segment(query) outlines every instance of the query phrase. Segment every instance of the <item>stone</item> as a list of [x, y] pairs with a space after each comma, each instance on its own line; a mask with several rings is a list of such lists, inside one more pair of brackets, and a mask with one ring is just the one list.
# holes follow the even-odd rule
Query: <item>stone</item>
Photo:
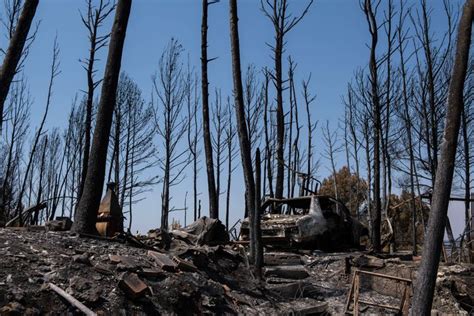
[[107, 275], [113, 275], [113, 268], [109, 265], [101, 263], [98, 263], [93, 266], [94, 270], [102, 274]]
[[66, 217], [56, 217], [56, 219], [51, 221], [46, 222], [45, 226], [47, 231], [67, 231], [71, 229], [73, 223], [70, 218]]
[[137, 259], [134, 258], [129, 256], [113, 255], [109, 255], [109, 259], [112, 263], [117, 264], [118, 269], [123, 270], [131, 270], [135, 271], [136, 270], [141, 266]]
[[25, 314], [25, 307], [19, 303], [17, 302], [10, 302], [10, 303], [1, 308], [0, 309], [0, 315], [11, 316], [16, 315], [20, 316]]
[[89, 260], [89, 255], [86, 251], [86, 253], [75, 255], [73, 257], [73, 261], [77, 263], [83, 263], [81, 264], [91, 265], [90, 258]]

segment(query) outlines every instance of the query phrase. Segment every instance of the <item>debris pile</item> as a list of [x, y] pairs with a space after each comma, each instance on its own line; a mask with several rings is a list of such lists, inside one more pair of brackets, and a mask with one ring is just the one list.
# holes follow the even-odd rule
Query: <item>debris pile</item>
[[[63, 231], [10, 228], [0, 229], [0, 314], [36, 315], [49, 313], [64, 314], [80, 311], [101, 314], [224, 314], [343, 314], [350, 298], [352, 310], [354, 298], [350, 292], [354, 274], [359, 270], [414, 280], [418, 263], [406, 255], [390, 256], [373, 256], [364, 252], [328, 253], [310, 250], [280, 251], [267, 249], [264, 256], [264, 282], [257, 282], [251, 274], [245, 247], [229, 241], [219, 221], [203, 218], [189, 227], [163, 234], [158, 229], [145, 236], [118, 238], [79, 236]], [[474, 276], [472, 265], [441, 265], [433, 308], [440, 313], [467, 314], [472, 311]], [[358, 291], [358, 302], [375, 301], [380, 305], [398, 305], [401, 301], [397, 284], [385, 278], [373, 278], [368, 275], [360, 279]], [[386, 309], [361, 303], [358, 311], [370, 313], [388, 313]]]

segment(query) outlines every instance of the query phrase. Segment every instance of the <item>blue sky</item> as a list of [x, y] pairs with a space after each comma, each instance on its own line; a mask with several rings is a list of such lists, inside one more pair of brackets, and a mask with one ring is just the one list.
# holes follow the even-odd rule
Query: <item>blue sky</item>
[[[355, 70], [366, 65], [369, 53], [366, 44], [369, 37], [365, 18], [356, 0], [316, 0], [306, 17], [287, 37], [286, 56], [291, 55], [298, 64], [296, 79], [298, 84], [312, 72], [311, 90], [318, 96], [313, 106], [312, 116], [320, 122], [330, 120], [332, 127], [336, 126], [344, 111], [341, 99]], [[86, 75], [78, 59], [87, 56], [88, 44], [86, 32], [80, 20], [79, 10], [85, 10], [85, 0], [41, 0], [35, 20], [41, 20], [40, 29], [25, 68], [25, 73], [35, 102], [32, 108], [33, 126], [38, 122], [45, 103], [53, 41], [57, 33], [61, 51], [60, 55], [62, 72], [55, 82], [52, 109], [47, 120], [47, 127], [64, 126], [74, 95], [82, 96], [81, 89], [86, 88]], [[159, 56], [171, 37], [177, 38], [183, 45], [193, 65], [199, 70], [200, 48], [201, 0], [134, 0], [131, 13], [121, 68], [143, 89], [145, 98], [149, 99], [152, 85], [151, 78], [157, 68]], [[270, 23], [260, 10], [260, 0], [239, 0], [238, 4], [242, 66], [252, 63], [259, 67], [272, 66], [271, 52], [266, 43], [273, 43], [273, 30]], [[228, 0], [211, 6], [209, 12], [209, 57], [219, 57], [209, 65], [209, 76], [211, 97], [215, 87], [222, 88], [222, 95], [231, 95], [232, 89], [228, 12]], [[159, 226], [160, 210], [160, 186], [146, 195], [147, 199], [135, 207], [133, 230], [144, 231]], [[241, 170], [236, 170], [232, 192], [232, 223], [243, 215], [243, 183], [241, 179]], [[191, 185], [187, 181], [172, 189], [172, 205], [182, 207], [186, 190], [191, 194]], [[433, 22], [435, 31], [445, 29], [441, 0], [431, 0], [430, 5], [434, 8]], [[205, 170], [201, 169], [201, 187], [203, 202], [203, 213], [207, 214]], [[300, 12], [307, 2], [302, 0], [290, 1], [290, 12]], [[102, 75], [106, 49], [99, 64], [98, 76]], [[328, 172], [322, 160], [323, 166], [320, 170], [320, 176], [325, 176]], [[322, 151], [322, 143], [318, 141], [316, 151]], [[110, 23], [105, 25], [104, 31], [110, 30]], [[183, 221], [180, 215], [173, 213], [175, 217]], [[5, 46], [5, 38], [0, 45]]]

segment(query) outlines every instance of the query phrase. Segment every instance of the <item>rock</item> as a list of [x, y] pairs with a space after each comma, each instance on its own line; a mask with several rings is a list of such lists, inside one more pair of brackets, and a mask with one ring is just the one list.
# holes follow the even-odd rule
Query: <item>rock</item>
[[113, 275], [113, 268], [106, 264], [100, 263], [98, 263], [93, 266], [94, 270], [102, 274], [107, 275]]
[[91, 265], [90, 258], [89, 260], [89, 255], [88, 253], [84, 253], [82, 254], [74, 255], [73, 257], [73, 261], [77, 263], [83, 263], [81, 264]]
[[73, 223], [70, 218], [66, 217], [56, 217], [56, 219], [51, 221], [46, 222], [45, 226], [47, 231], [67, 231], [71, 229]]
[[212, 219], [204, 216], [205, 217], [200, 218], [191, 224], [181, 229], [171, 231], [170, 234], [176, 237], [184, 239], [191, 244], [202, 245], [215, 245], [228, 243], [230, 239], [225, 226], [224, 226], [220, 220], [216, 219]]
[[112, 263], [117, 264], [117, 268], [121, 270], [130, 270], [134, 271], [138, 270], [141, 266], [141, 263], [135, 258], [129, 256], [113, 255], [109, 255], [109, 259]]
[[121, 262], [121, 256], [113, 254], [109, 254], [109, 259], [112, 263], [117, 264]]
[[28, 307], [30, 308], [27, 308], [24, 314], [26, 316], [36, 316], [41, 315], [40, 311], [37, 309], [32, 307]]
[[373, 256], [363, 255], [360, 256], [352, 259], [352, 265], [357, 267], [374, 268], [383, 268], [385, 265], [384, 260]]
[[0, 309], [0, 315], [11, 316], [18, 315], [18, 316], [26, 314], [25, 313], [25, 307], [19, 303], [17, 302], [10, 302], [10, 303], [1, 308]]
[[149, 290], [148, 291], [148, 286], [134, 273], [125, 273], [121, 278], [119, 282], [119, 287], [125, 292], [133, 299], [136, 299], [140, 297], [145, 295]]
[[70, 280], [70, 285], [67, 292], [73, 293], [71, 295], [84, 302], [91, 303], [96, 303], [100, 298], [102, 292], [101, 288], [96, 285], [93, 280], [89, 280], [78, 276], [75, 277]]
[[148, 251], [148, 255], [152, 258], [153, 258], [156, 264], [162, 269], [166, 271], [173, 272], [177, 269], [177, 264], [171, 259], [166, 255], [153, 251]]

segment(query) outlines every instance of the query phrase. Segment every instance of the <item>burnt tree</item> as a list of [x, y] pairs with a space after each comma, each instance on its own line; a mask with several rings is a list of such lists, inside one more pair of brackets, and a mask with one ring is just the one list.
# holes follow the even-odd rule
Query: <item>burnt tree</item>
[[283, 102], [283, 97], [284, 85], [282, 59], [285, 42], [285, 35], [298, 24], [307, 13], [314, 0], [310, 0], [301, 14], [297, 16], [292, 17], [288, 10], [288, 0], [261, 0], [261, 9], [265, 15], [271, 22], [274, 28], [275, 34], [275, 43], [272, 47], [274, 63], [274, 72], [272, 76], [276, 92], [276, 128], [277, 132], [276, 139], [276, 156], [277, 164], [275, 190], [275, 198], [282, 198], [284, 187], [284, 171], [285, 159], [284, 155], [285, 137], [285, 114]]
[[39, 0], [26, 0], [14, 32], [12, 36], [0, 70], [0, 132], [2, 129], [4, 104], [8, 94], [10, 86], [17, 71], [28, 36], [29, 30], [37, 8]]
[[201, 36], [201, 73], [202, 103], [202, 111], [204, 150], [205, 154], [207, 176], [208, 188], [210, 218], [218, 218], [219, 213], [218, 206], [218, 193], [216, 188], [213, 159], [211, 138], [209, 105], [208, 76], [207, 66], [209, 61], [207, 54], [207, 42], [208, 20], [208, 6], [219, 1], [214, 1], [202, 0], [202, 13]]
[[[246, 206], [250, 214], [252, 214], [255, 207], [255, 184], [253, 172], [251, 153], [251, 147], [246, 123], [244, 103], [241, 66], [240, 59], [240, 53], [238, 23], [237, 4], [236, 0], [229, 0], [230, 10], [230, 34], [231, 44], [232, 62], [233, 78], [236, 118], [236, 122], [240, 148], [242, 166], [246, 190]], [[251, 241], [250, 245], [251, 253], [251, 259], [254, 259], [255, 249], [255, 237], [253, 233], [251, 233]], [[252, 222], [252, 217], [249, 222]]]
[[98, 207], [100, 203], [105, 175], [106, 159], [113, 114], [115, 105], [117, 88], [121, 65], [121, 62], [127, 26], [132, 4], [132, 0], [119, 0], [117, 4], [114, 21], [112, 29], [107, 60], [102, 87], [101, 95], [96, 122], [86, 178], [84, 184], [84, 189], [77, 208], [75, 216], [75, 221], [72, 229], [76, 232], [96, 233], [95, 225]]
[[381, 203], [380, 190], [381, 186], [380, 181], [380, 157], [381, 152], [380, 147], [382, 127], [381, 124], [381, 114], [382, 108], [380, 102], [379, 88], [378, 83], [379, 79], [378, 74], [378, 67], [376, 55], [376, 51], [378, 39], [378, 28], [376, 17], [377, 6], [374, 11], [372, 7], [372, 0], [365, 0], [363, 8], [367, 21], [371, 38], [369, 65], [370, 73], [370, 88], [373, 123], [373, 193], [374, 207], [371, 214], [372, 229], [371, 234], [371, 240], [374, 251], [379, 252], [381, 251], [381, 234], [380, 230], [381, 224]]
[[99, 35], [99, 29], [106, 19], [114, 9], [114, 5], [112, 5], [108, 2], [101, 0], [98, 6], [94, 7], [91, 0], [87, 0], [87, 11], [85, 15], [81, 13], [81, 19], [88, 32], [88, 36], [90, 44], [89, 53], [89, 57], [83, 61], [83, 67], [86, 71], [87, 75], [87, 89], [86, 108], [84, 124], [84, 141], [83, 148], [82, 171], [81, 179], [78, 196], [81, 197], [88, 166], [91, 139], [92, 119], [93, 105], [94, 91], [101, 82], [94, 79], [94, 74], [98, 71], [94, 69], [95, 62], [97, 61], [96, 55], [100, 49], [106, 46], [110, 33], [103, 35]]
[[450, 81], [447, 107], [446, 122], [441, 150], [434, 186], [431, 210], [423, 249], [421, 265], [418, 271], [418, 277], [416, 281], [412, 307], [412, 315], [430, 315], [431, 309], [444, 234], [454, 171], [455, 158], [463, 108], [463, 93], [469, 58], [469, 53], [471, 42], [472, 25], [474, 20], [474, 0], [466, 0], [458, 28], [458, 34], [455, 60]]

